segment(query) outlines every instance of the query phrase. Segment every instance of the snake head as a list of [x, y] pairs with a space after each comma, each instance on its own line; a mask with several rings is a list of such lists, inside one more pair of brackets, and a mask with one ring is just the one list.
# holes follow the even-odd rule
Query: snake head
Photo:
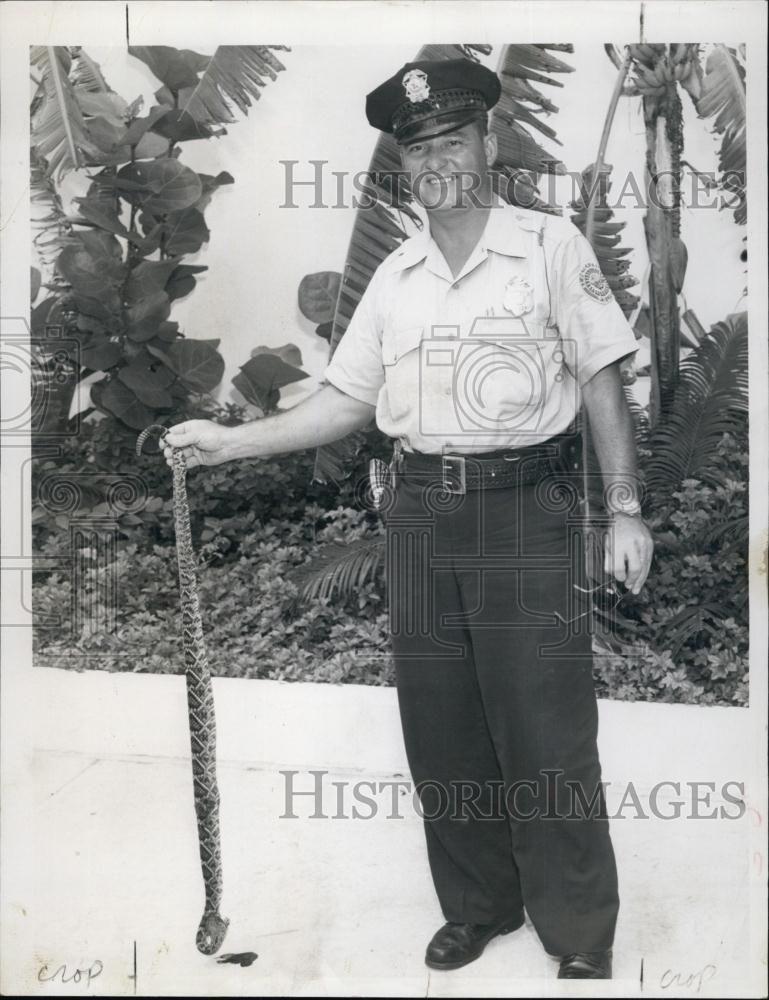
[[155, 433], [157, 433], [161, 443], [168, 433], [169, 429], [165, 426], [160, 424], [151, 424], [144, 429], [139, 435], [136, 442], [136, 455], [140, 456], [142, 453], [143, 446], [148, 437]]
[[196, 946], [203, 955], [213, 955], [219, 950], [223, 942], [229, 925], [229, 921], [221, 917], [218, 912], [205, 911], [203, 915], [196, 936]]

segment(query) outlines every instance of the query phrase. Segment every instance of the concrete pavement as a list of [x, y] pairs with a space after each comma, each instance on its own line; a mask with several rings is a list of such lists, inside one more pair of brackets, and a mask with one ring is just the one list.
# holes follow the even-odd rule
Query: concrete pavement
[[5, 788], [2, 942], [2, 993], [27, 995], [446, 996], [760, 996], [764, 948], [762, 920], [766, 882], [763, 822], [750, 747], [748, 710], [601, 701], [600, 744], [623, 900], [615, 947], [615, 980], [611, 983], [561, 983], [531, 924], [491, 943], [480, 960], [454, 973], [430, 972], [423, 963], [424, 945], [442, 921], [429, 878], [420, 817], [414, 809], [393, 689], [216, 679], [226, 917], [231, 923], [222, 953], [256, 952], [252, 965], [222, 964], [195, 951], [194, 938], [203, 900], [193, 809], [183, 677], [35, 669], [22, 675], [29, 715]]

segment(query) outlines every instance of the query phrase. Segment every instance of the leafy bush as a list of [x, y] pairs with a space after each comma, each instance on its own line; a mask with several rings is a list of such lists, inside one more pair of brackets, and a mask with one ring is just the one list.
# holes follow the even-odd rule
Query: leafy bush
[[[129, 47], [129, 54], [144, 62], [162, 85], [147, 116], [140, 116], [142, 98], [129, 102], [110, 88], [99, 67], [80, 46], [32, 46], [31, 76], [36, 85], [31, 104], [31, 184], [34, 200], [48, 209], [38, 222], [35, 243], [45, 266], [56, 265], [46, 296], [33, 311], [31, 325], [37, 363], [35, 376], [42, 386], [60, 349], [61, 333], [79, 349], [62, 364], [67, 374], [57, 394], [59, 405], [45, 408], [41, 430], [58, 432], [77, 380], [100, 372], [104, 375], [90, 384], [91, 403], [99, 410], [138, 431], [181, 406], [191, 395], [212, 390], [220, 381], [225, 363], [217, 350], [219, 339], [189, 341], [169, 317], [175, 301], [191, 293], [204, 266], [186, 263], [186, 256], [198, 253], [210, 236], [203, 213], [218, 188], [235, 182], [230, 173], [200, 174], [181, 162], [183, 143], [224, 135], [223, 124], [234, 122], [230, 102], [246, 113], [263, 86], [285, 68], [273, 52], [283, 46], [223, 46], [209, 56], [168, 47]], [[62, 175], [74, 173], [82, 193], [74, 199], [76, 214], [66, 211], [59, 188]], [[32, 291], [40, 290], [39, 274]]]
[[[318, 600], [292, 612], [298, 588], [288, 580], [289, 571], [309, 557], [316, 543], [338, 535], [341, 521], [362, 535], [368, 531], [363, 512], [337, 511], [328, 526], [318, 529], [325, 512], [317, 505], [307, 504], [299, 520], [277, 519], [240, 535], [237, 558], [224, 558], [219, 551], [221, 536], [202, 546], [199, 556], [199, 591], [211, 669], [215, 675], [378, 684], [393, 683], [387, 635], [387, 617], [380, 594], [372, 586], [361, 591], [352, 603], [336, 604]], [[92, 552], [81, 553], [82, 579], [74, 609], [71, 574], [54, 571], [35, 585], [35, 647], [39, 662], [82, 668], [178, 673], [184, 670], [175, 550], [169, 544], [140, 549], [134, 541], [121, 546], [113, 566], [106, 569]], [[88, 622], [104, 620], [110, 573], [117, 581], [116, 621], [112, 632], [89, 630]], [[52, 535], [39, 553], [44, 557], [56, 554], [57, 539]], [[45, 621], [60, 623], [46, 629]]]
[[648, 699], [672, 702], [745, 705], [748, 701], [747, 673], [749, 640], [747, 567], [748, 509], [747, 480], [748, 472], [747, 419], [741, 436], [724, 435], [710, 459], [710, 480], [720, 480], [719, 485], [707, 485], [697, 479], [685, 479], [682, 488], [660, 497], [647, 518], [656, 541], [655, 556], [646, 586], [638, 596], [627, 596], [620, 605], [615, 650], [602, 649], [595, 662], [599, 694], [625, 700]]
[[[341, 490], [309, 484], [314, 456], [308, 451], [265, 461], [243, 461], [192, 473], [188, 480], [199, 572], [200, 595], [212, 671], [218, 675], [376, 684], [393, 684], [382, 575], [331, 599], [297, 600], [303, 567], [316, 563], [318, 552], [374, 543], [383, 539], [379, 521], [356, 507], [356, 484], [365, 462]], [[710, 458], [708, 483], [688, 477], [679, 489], [657, 490], [646, 514], [657, 541], [652, 571], [642, 594], [622, 599], [614, 642], [596, 644], [595, 676], [599, 695], [616, 699], [735, 705], [747, 704], [748, 611], [747, 602], [747, 419], [723, 436]], [[86, 536], [76, 554], [83, 572], [74, 608], [70, 568], [36, 572], [34, 581], [35, 645], [38, 662], [61, 666], [149, 672], [183, 671], [170, 473], [157, 455], [133, 456], [133, 435], [124, 435], [115, 421], [86, 423], [80, 435], [67, 440], [61, 459], [38, 459], [33, 478], [40, 491], [48, 474], [81, 484], [78, 516], [98, 518], [111, 510], [105, 494], [116, 469], [141, 474], [147, 495], [140, 507], [116, 519], [119, 538], [113, 569], [106, 569]], [[70, 558], [72, 511], [59, 513], [35, 503], [35, 550], [40, 557]], [[110, 571], [117, 579], [116, 619], [111, 634], [89, 630], [89, 621], [103, 621], [108, 612]], [[650, 449], [640, 447], [642, 469], [651, 458]], [[242, 414], [232, 412], [218, 417], [236, 421]], [[379, 436], [372, 430], [371, 443], [379, 447]], [[83, 486], [82, 473], [92, 474]]]
[[[141, 457], [135, 454], [136, 434], [110, 418], [85, 421], [76, 435], [57, 441], [58, 455], [49, 459], [47, 449], [40, 448], [33, 464], [33, 538], [36, 551], [50, 538], [59, 538], [59, 551], [68, 551], [70, 519], [113, 517], [121, 539], [143, 551], [157, 543], [174, 544], [172, 482], [169, 468], [158, 454], [157, 445], [148, 442]], [[325, 509], [354, 504], [368, 454], [381, 453], [381, 436], [374, 428], [361, 436], [364, 453], [341, 488], [312, 481], [315, 456], [313, 451], [298, 452], [272, 459], [246, 459], [189, 473], [187, 484], [194, 544], [215, 542], [221, 552], [237, 553], [243, 534], [276, 514], [283, 519], [298, 519], [308, 504], [319, 504]], [[241, 422], [245, 414], [242, 409], [199, 403], [179, 414], [179, 419], [214, 418], [227, 425]], [[77, 494], [65, 505], [60, 492]]]

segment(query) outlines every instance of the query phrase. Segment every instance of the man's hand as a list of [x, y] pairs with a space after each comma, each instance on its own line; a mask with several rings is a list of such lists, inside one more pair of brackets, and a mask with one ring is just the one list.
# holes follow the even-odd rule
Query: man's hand
[[613, 516], [613, 524], [606, 533], [604, 569], [606, 573], [610, 573], [634, 594], [639, 593], [647, 577], [650, 568], [653, 552], [653, 540], [648, 528], [640, 517], [615, 512]]
[[164, 439], [164, 454], [168, 465], [172, 467], [172, 448], [182, 448], [188, 470], [200, 465], [215, 466], [228, 460], [229, 456], [225, 448], [227, 436], [227, 428], [208, 420], [191, 420], [176, 425], [169, 429]]

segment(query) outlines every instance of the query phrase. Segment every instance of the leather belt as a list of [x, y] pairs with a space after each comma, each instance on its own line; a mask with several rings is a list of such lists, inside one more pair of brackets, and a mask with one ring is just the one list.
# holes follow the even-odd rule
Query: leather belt
[[413, 475], [421, 479], [440, 480], [446, 493], [463, 494], [471, 490], [517, 487], [537, 482], [558, 470], [561, 465], [560, 451], [553, 446], [560, 443], [554, 439], [549, 442], [550, 447], [541, 446], [507, 450], [481, 455], [462, 455], [452, 454], [434, 455], [403, 451], [399, 471], [406, 476]]

